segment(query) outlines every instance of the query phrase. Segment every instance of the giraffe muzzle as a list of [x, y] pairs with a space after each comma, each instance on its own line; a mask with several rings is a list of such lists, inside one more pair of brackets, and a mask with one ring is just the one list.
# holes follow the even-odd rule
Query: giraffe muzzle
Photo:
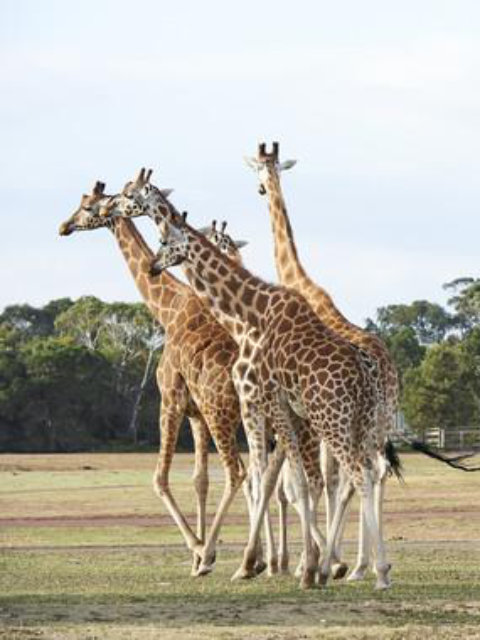
[[152, 276], [157, 276], [161, 274], [163, 270], [163, 267], [157, 262], [152, 262], [149, 269], [149, 275]]
[[60, 225], [59, 230], [59, 235], [63, 236], [67, 236], [71, 234], [74, 231], [75, 227], [71, 222], [65, 222]]

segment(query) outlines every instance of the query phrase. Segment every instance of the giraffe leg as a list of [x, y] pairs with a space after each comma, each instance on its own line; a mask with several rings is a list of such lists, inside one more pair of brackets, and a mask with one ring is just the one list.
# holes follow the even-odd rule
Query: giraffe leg
[[381, 529], [377, 520], [375, 509], [374, 484], [372, 479], [370, 470], [365, 470], [363, 486], [361, 487], [362, 501], [362, 509], [366, 522], [375, 550], [375, 569], [377, 576], [376, 589], [385, 589], [389, 587], [390, 583], [388, 575], [391, 567], [387, 562], [384, 542], [381, 533]]
[[354, 487], [348, 478], [344, 477], [343, 481], [340, 484], [337, 494], [337, 502], [334, 515], [332, 521], [331, 527], [328, 532], [326, 550], [321, 565], [320, 570], [319, 581], [321, 585], [325, 585], [328, 579], [335, 550], [336, 540], [341, 527], [343, 517], [354, 492]]
[[[384, 541], [383, 526], [383, 509], [384, 499], [387, 477], [386, 469], [383, 469], [379, 479], [375, 482], [374, 489], [374, 501], [375, 515], [379, 533], [380, 540]], [[388, 564], [387, 575], [391, 568], [391, 564], [387, 563]], [[389, 578], [387, 577], [388, 586], [390, 586]], [[376, 573], [376, 566], [375, 571]]]
[[206, 575], [212, 570], [215, 560], [215, 551], [216, 545], [222, 524], [226, 514], [238, 490], [242, 484], [246, 475], [245, 468], [236, 448], [236, 441], [230, 442], [229, 457], [219, 442], [218, 444], [220, 457], [224, 465], [226, 477], [224, 491], [220, 502], [217, 507], [216, 514], [210, 529], [204, 546], [201, 554], [202, 560], [197, 573], [198, 576]]
[[[331, 528], [336, 506], [337, 496], [340, 485], [340, 471], [339, 464], [330, 451], [325, 443], [322, 443], [321, 450], [321, 466], [326, 487], [325, 496], [325, 503], [327, 534]], [[332, 575], [333, 579], [342, 579], [348, 570], [348, 565], [341, 560], [341, 544], [346, 518], [347, 511], [346, 509], [339, 529], [333, 553], [332, 564]]]
[[[249, 517], [249, 522], [251, 529], [253, 526], [255, 510], [255, 505], [252, 488], [251, 477], [249, 472], [243, 484], [243, 491], [246, 499]], [[257, 546], [255, 566], [254, 568], [256, 575], [258, 575], [267, 569], [267, 564], [264, 560], [263, 555], [263, 547], [261, 539], [261, 535], [259, 532]]]
[[295, 481], [297, 486], [299, 499], [298, 503], [298, 507], [302, 528], [304, 564], [301, 580], [301, 588], [310, 588], [314, 586], [315, 576], [318, 566], [318, 556], [313, 547], [311, 536], [312, 531], [311, 522], [311, 512], [309, 502], [308, 483], [298, 455], [297, 461], [291, 453], [292, 470], [295, 475]]
[[[326, 541], [318, 526], [317, 518], [318, 514], [318, 505], [323, 489], [323, 478], [317, 473], [312, 474], [310, 469], [308, 475], [308, 490], [309, 498], [310, 520], [311, 534], [314, 543], [313, 548], [314, 557], [316, 558], [316, 563], [318, 566], [318, 559], [321, 552], [325, 549]], [[291, 503], [300, 517], [301, 515], [300, 503], [298, 497], [298, 491], [294, 486], [295, 482], [289, 471], [289, 494]], [[299, 578], [303, 575], [305, 564], [305, 555], [303, 551], [295, 572], [295, 577]]]
[[279, 511], [279, 543], [278, 547], [279, 559], [279, 565], [280, 573], [285, 574], [289, 574], [289, 559], [287, 535], [287, 520], [288, 502], [285, 490], [285, 475], [287, 464], [285, 461], [277, 483], [276, 495]]
[[359, 516], [358, 552], [356, 564], [354, 568], [347, 578], [348, 582], [358, 581], [364, 579], [368, 568], [370, 557], [370, 541], [369, 534], [363, 509], [361, 505]]
[[[193, 482], [197, 498], [197, 536], [201, 541], [205, 541], [206, 531], [206, 503], [207, 499], [209, 482], [208, 475], [208, 448], [209, 436], [206, 424], [202, 417], [190, 418], [190, 423], [194, 440], [195, 456], [195, 463], [193, 475]], [[194, 550], [191, 575], [196, 576], [201, 562], [201, 556]]]
[[[243, 490], [250, 505], [249, 509], [250, 525], [248, 543], [244, 553], [244, 560], [241, 566], [233, 575], [232, 580], [253, 578], [257, 576], [256, 565], [259, 551], [261, 551], [260, 534], [259, 527], [263, 521], [257, 522], [257, 514], [260, 495], [260, 489], [262, 469], [265, 462], [265, 421], [255, 405], [242, 400], [241, 407], [242, 420], [249, 448], [249, 465], [247, 483], [248, 490]], [[240, 398], [242, 397], [241, 384], [237, 382], [237, 391]], [[266, 569], [266, 564], [262, 569]], [[249, 543], [253, 542], [253, 546]]]
[[163, 390], [160, 422], [161, 434], [161, 444], [159, 458], [153, 480], [154, 490], [161, 499], [180, 530], [189, 549], [193, 551], [200, 541], [191, 528], [177, 504], [171, 492], [169, 484], [169, 473], [181, 422], [183, 418], [186, 402], [186, 392], [177, 394], [168, 390]]
[[[375, 551], [372, 547], [372, 543], [365, 515], [362, 508], [360, 512], [359, 533], [359, 543], [357, 561], [355, 568], [348, 577], [348, 581], [355, 581], [362, 580], [366, 575], [370, 561], [372, 550]], [[387, 478], [387, 474], [383, 458], [380, 462], [381, 471], [379, 479], [375, 481], [374, 488], [374, 495], [375, 515], [380, 537], [383, 541], [383, 507], [385, 487]]]
[[[272, 521], [269, 506], [269, 500], [267, 502], [263, 518], [265, 537], [267, 556], [267, 575], [270, 577], [278, 573], [278, 555], [275, 541]], [[264, 460], [263, 458], [262, 473], [267, 467], [267, 449], [266, 434], [265, 437], [265, 444], [263, 450]]]
[[273, 492], [282, 465], [285, 457], [285, 453], [281, 447], [277, 446], [275, 450], [269, 459], [267, 468], [263, 474], [261, 480], [258, 505], [257, 503], [247, 545], [244, 551], [244, 556], [242, 564], [232, 577], [232, 580], [241, 579], [248, 579], [256, 576], [255, 568], [255, 564], [258, 545], [258, 539], [266, 508], [270, 497]]
[[[280, 400], [274, 400], [271, 406], [272, 420], [277, 432], [279, 440], [287, 455], [291, 477], [297, 499], [295, 503], [301, 522], [303, 543], [304, 563], [301, 579], [301, 588], [310, 588], [314, 586], [316, 573], [318, 566], [318, 555], [312, 541], [312, 532], [314, 521], [312, 517], [312, 506], [310, 502], [311, 489], [304, 467], [309, 470], [310, 477], [320, 475], [320, 483], [323, 487], [319, 463], [318, 439], [311, 440], [308, 448], [304, 439], [306, 431], [302, 420], [302, 425], [298, 425], [298, 417], [292, 413], [291, 408]], [[313, 468], [310, 464], [311, 451], [313, 446]]]

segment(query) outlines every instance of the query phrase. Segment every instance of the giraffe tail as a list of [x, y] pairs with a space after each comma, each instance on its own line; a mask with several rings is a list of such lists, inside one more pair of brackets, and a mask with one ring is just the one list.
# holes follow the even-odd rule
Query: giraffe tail
[[468, 472], [473, 472], [480, 471], [480, 466], [475, 467], [462, 464], [464, 460], [471, 458], [478, 454], [478, 451], [473, 451], [469, 453], [450, 457], [443, 455], [429, 447], [421, 441], [404, 438], [405, 442], [411, 446], [413, 450], [418, 451], [429, 457], [440, 461], [456, 469]]
[[385, 446], [384, 453], [387, 460], [389, 464], [389, 475], [395, 475], [400, 482], [404, 482], [403, 473], [403, 466], [397, 450], [391, 440], [387, 439]]

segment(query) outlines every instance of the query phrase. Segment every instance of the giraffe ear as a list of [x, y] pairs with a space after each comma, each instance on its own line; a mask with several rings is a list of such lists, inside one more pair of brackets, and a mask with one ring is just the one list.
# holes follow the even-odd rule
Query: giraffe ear
[[252, 157], [244, 156], [244, 160], [247, 165], [255, 171], [258, 171], [260, 167], [260, 163], [259, 162], [256, 158]]
[[297, 162], [296, 160], [287, 160], [277, 165], [278, 171], [282, 171], [287, 170], [293, 167]]
[[248, 241], [240, 240], [235, 240], [234, 243], [235, 247], [239, 249], [240, 249], [248, 245]]
[[173, 193], [174, 189], [170, 189], [166, 188], [167, 189], [160, 189], [160, 193], [166, 198], [167, 198]]
[[211, 226], [205, 226], [203, 227], [199, 228], [198, 227], [197, 232], [205, 236], [209, 234], [211, 231]]

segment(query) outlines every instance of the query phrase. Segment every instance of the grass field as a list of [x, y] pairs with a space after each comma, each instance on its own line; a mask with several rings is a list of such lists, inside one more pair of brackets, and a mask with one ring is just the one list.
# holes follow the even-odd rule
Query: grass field
[[[190, 558], [181, 537], [150, 487], [156, 457], [150, 453], [148, 454], [0, 455], [0, 638], [88, 639], [230, 639], [295, 640], [315, 638], [480, 638], [480, 474], [465, 474], [416, 455], [404, 455], [406, 485], [389, 480], [386, 505], [386, 534], [394, 584], [389, 592], [375, 592], [373, 576], [362, 584], [330, 583], [326, 589], [301, 592], [294, 577], [257, 578], [254, 582], [230, 583], [230, 576], [238, 566], [247, 531], [243, 495], [238, 495], [222, 533], [215, 573], [204, 579], [190, 579]], [[194, 502], [191, 482], [192, 456], [178, 455], [171, 478], [175, 496], [194, 524]], [[212, 516], [224, 482], [216, 457], [212, 456], [209, 507]], [[358, 511], [354, 506], [346, 533], [345, 558], [353, 565]], [[298, 523], [291, 515], [292, 569], [298, 556]]]

